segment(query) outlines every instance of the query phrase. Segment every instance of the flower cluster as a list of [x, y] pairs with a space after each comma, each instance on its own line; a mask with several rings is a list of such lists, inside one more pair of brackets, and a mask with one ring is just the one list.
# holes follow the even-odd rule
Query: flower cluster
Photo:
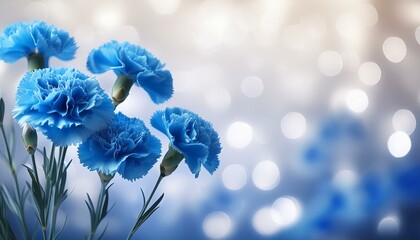
[[97, 131], [106, 127], [112, 120], [114, 116], [114, 107], [110, 98], [99, 85], [98, 81], [93, 77], [89, 77], [76, 69], [62, 68], [45, 68], [26, 73], [19, 84], [16, 96], [16, 106], [13, 111], [14, 117], [22, 126], [28, 124], [44, 133], [55, 145], [62, 146], [78, 144]]
[[14, 62], [21, 58], [27, 58], [35, 54], [39, 54], [42, 55], [44, 63], [44, 67], [48, 67], [48, 61], [50, 57], [56, 57], [61, 60], [70, 60], [74, 58], [77, 47], [74, 38], [69, 36], [67, 32], [58, 29], [52, 25], [48, 25], [42, 21], [35, 21], [33, 22], [27, 22], [12, 24], [5, 28], [4, 32], [0, 37], [0, 59], [10, 63]]
[[90, 71], [97, 74], [112, 70], [118, 76], [122, 75], [129, 79], [138, 86], [143, 88], [147, 92], [154, 103], [162, 103], [168, 100], [173, 95], [173, 80], [170, 72], [164, 69], [164, 65], [155, 57], [145, 49], [137, 45], [134, 45], [127, 42], [120, 43], [116, 41], [111, 41], [90, 52], [87, 62], [87, 66]]
[[[179, 108], [168, 108], [163, 111], [158, 111], [152, 116], [151, 121], [152, 126], [166, 135], [169, 139], [171, 147], [177, 151], [183, 156], [191, 172], [197, 177], [198, 177], [202, 164], [209, 173], [213, 173], [219, 165], [218, 155], [221, 151], [221, 147], [218, 135], [210, 123], [204, 120], [191, 111]], [[163, 167], [171, 163], [164, 163]]]
[[152, 167], [156, 162], [161, 152], [161, 144], [159, 140], [151, 134], [142, 121], [136, 118], [130, 118], [119, 112], [115, 117], [113, 123], [102, 131], [98, 131], [81, 144], [79, 145], [78, 152], [79, 158], [82, 164], [92, 170], [96, 170], [109, 175], [118, 172], [124, 178], [130, 180], [134, 180], [144, 176]]
[[[77, 48], [75, 41], [68, 33], [41, 21], [12, 24], [6, 28], [0, 38], [0, 59], [10, 63], [25, 57], [28, 61], [28, 71], [19, 82], [13, 116], [23, 128], [23, 139], [24, 145], [32, 160], [32, 166], [25, 166], [31, 180], [27, 183], [44, 239], [56, 239], [58, 235], [55, 231], [58, 211], [61, 204], [69, 195], [66, 187], [67, 172], [70, 162], [64, 162], [68, 146], [78, 146], [78, 156], [81, 164], [90, 170], [98, 172], [101, 182], [101, 190], [95, 206], [88, 193], [86, 202], [91, 218], [91, 230], [88, 239], [94, 239], [98, 227], [109, 211], [108, 207], [110, 182], [117, 172], [122, 178], [133, 181], [146, 176], [161, 156], [161, 142], [151, 133], [142, 120], [115, 112], [116, 107], [127, 99], [131, 88], [134, 84], [144, 89], [154, 103], [159, 104], [169, 100], [173, 94], [173, 82], [172, 75], [159, 60], [148, 51], [140, 46], [125, 42], [110, 41], [91, 51], [87, 60], [87, 67], [94, 75], [111, 70], [117, 75], [110, 96], [102, 88], [96, 78], [73, 68], [49, 67], [48, 61], [52, 56], [62, 60], [70, 60], [74, 58]], [[160, 175], [147, 201], [142, 190], [144, 205], [127, 238], [131, 239], [140, 226], [156, 211], [163, 198], [163, 194], [155, 202], [151, 203], [154, 194], [162, 179], [172, 174], [183, 159], [193, 174], [198, 177], [202, 166], [211, 174], [218, 168], [221, 149], [219, 137], [210, 122], [204, 120], [195, 113], [178, 107], [155, 111], [149, 123], [168, 137], [170, 145], [160, 164]], [[6, 201], [19, 221], [25, 239], [33, 239], [26, 223], [25, 210], [25, 191], [20, 191], [19, 183], [3, 126], [5, 106], [4, 101], [0, 97], [0, 123], [11, 172], [14, 178], [16, 198], [10, 198], [10, 194], [0, 191], [0, 204]], [[9, 219], [0, 214], [0, 239], [17, 238], [12, 230]], [[52, 142], [51, 154], [47, 155], [45, 148], [41, 151], [37, 147], [38, 130]], [[45, 182], [41, 181], [36, 159], [37, 152], [42, 152], [43, 161], [42, 166]], [[55, 151], [55, 147], [59, 147], [58, 157]]]

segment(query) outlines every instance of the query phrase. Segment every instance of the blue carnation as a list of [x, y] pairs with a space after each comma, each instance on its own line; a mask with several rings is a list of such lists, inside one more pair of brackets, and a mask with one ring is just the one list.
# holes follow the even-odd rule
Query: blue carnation
[[27, 57], [31, 54], [37, 53], [43, 55], [47, 67], [48, 65], [48, 61], [50, 57], [56, 57], [62, 60], [69, 60], [73, 59], [77, 48], [74, 38], [69, 36], [67, 32], [58, 29], [53, 25], [48, 25], [42, 21], [34, 21], [32, 22], [25, 22], [12, 24], [8, 26], [0, 37], [0, 59], [10, 63], [16, 61], [21, 58]]
[[87, 63], [87, 67], [91, 72], [96, 74], [105, 72], [112, 69], [117, 76], [122, 74], [133, 80], [138, 86], [144, 88], [154, 103], [163, 103], [171, 97], [173, 93], [173, 80], [170, 72], [164, 69], [164, 65], [155, 57], [145, 49], [137, 45], [134, 45], [127, 42], [120, 43], [116, 41], [111, 41], [104, 44], [98, 48], [91, 51], [88, 57]]
[[163, 111], [158, 111], [151, 117], [151, 125], [158, 130], [165, 134], [169, 139], [171, 147], [173, 148], [183, 155], [186, 163], [193, 174], [198, 177], [202, 165], [211, 174], [218, 168], [219, 164], [218, 154], [221, 152], [221, 146], [217, 132], [213, 129], [212, 125], [191, 111], [180, 108], [167, 108]]
[[80, 143], [95, 132], [104, 128], [111, 122], [114, 116], [114, 108], [112, 101], [100, 86], [97, 80], [93, 77], [89, 77], [75, 69], [69, 68], [48, 68], [26, 73], [21, 80], [17, 90], [16, 99], [16, 105], [13, 111], [13, 116], [21, 125], [28, 124], [37, 129], [47, 136], [55, 145], [66, 146]]
[[78, 146], [78, 152], [79, 158], [82, 164], [91, 170], [95, 170], [107, 174], [114, 174], [117, 172], [124, 178], [130, 180], [134, 180], [142, 177], [147, 174], [160, 156], [161, 152], [161, 144], [159, 140], [151, 134], [142, 121], [136, 118], [130, 118], [119, 112], [115, 117], [113, 123], [106, 128], [94, 134]]

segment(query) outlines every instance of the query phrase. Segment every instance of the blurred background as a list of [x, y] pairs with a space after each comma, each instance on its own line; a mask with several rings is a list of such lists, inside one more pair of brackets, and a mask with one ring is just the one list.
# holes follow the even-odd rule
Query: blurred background
[[[150, 128], [149, 118], [157, 110], [177, 106], [192, 110], [211, 122], [220, 135], [223, 148], [220, 158], [220, 167], [212, 176], [203, 170], [196, 180], [183, 162], [175, 173], [164, 179], [157, 193], [166, 193], [161, 207], [136, 234], [136, 239], [420, 239], [420, 150], [416, 148], [420, 139], [420, 132], [416, 127], [420, 101], [420, 2], [416, 0], [385, 1], [369, 0], [152, 0], [91, 1], [73, 0], [8, 1], [0, 0], [0, 29], [18, 21], [44, 20], [68, 32], [75, 38], [79, 48], [75, 59], [66, 63], [52, 58], [49, 65], [75, 67], [87, 74], [86, 59], [91, 49], [113, 39], [139, 44], [151, 52], [164, 63], [174, 77], [175, 96], [164, 104], [154, 105], [142, 89], [134, 88], [126, 101], [117, 108], [128, 116], [143, 119]], [[60, 214], [60, 226], [66, 222], [61, 239], [81, 239], [89, 230], [89, 214], [84, 202], [88, 193], [96, 200], [100, 184], [96, 174], [82, 167], [77, 158], [76, 147], [71, 147], [68, 154], [73, 160], [69, 170], [68, 188], [72, 191]], [[159, 173], [158, 163], [147, 176], [135, 182], [125, 181], [116, 175], [109, 199], [115, 204], [102, 226], [109, 225], [104, 239], [124, 239], [142, 206], [140, 188], [149, 194]], [[8, 108], [9, 125], [14, 123], [10, 115], [18, 82], [26, 70], [26, 59], [13, 64], [0, 63], [0, 91]], [[113, 72], [96, 76], [109, 93], [115, 78]], [[10, 173], [0, 164], [2, 182], [10, 181]], [[167, 147], [167, 138], [157, 131], [151, 130]], [[18, 146], [20, 128], [15, 123]], [[30, 160], [23, 155], [19, 158], [23, 164]], [[20, 177], [25, 178], [27, 173], [20, 167]], [[28, 206], [28, 213], [34, 210]]]

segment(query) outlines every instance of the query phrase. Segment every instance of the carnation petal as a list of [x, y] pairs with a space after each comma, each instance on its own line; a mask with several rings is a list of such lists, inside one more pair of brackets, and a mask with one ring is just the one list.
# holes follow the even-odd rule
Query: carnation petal
[[154, 103], [159, 104], [164, 102], [168, 100], [172, 96], [173, 92], [173, 80], [171, 75], [169, 71], [165, 70], [161, 70], [156, 72], [146, 71], [142, 72], [138, 74], [136, 80], [137, 84], [144, 88]]
[[189, 168], [192, 173], [195, 174], [195, 177], [198, 177], [200, 171], [201, 165], [201, 164], [205, 162], [208, 156], [208, 147], [202, 144], [181, 144], [181, 145], [177, 147], [177, 148], [181, 150], [181, 152], [185, 158], [185, 161]]

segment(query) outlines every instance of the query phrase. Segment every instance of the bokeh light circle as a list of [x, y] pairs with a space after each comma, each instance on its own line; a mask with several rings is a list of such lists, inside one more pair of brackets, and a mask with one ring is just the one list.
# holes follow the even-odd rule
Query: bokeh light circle
[[416, 127], [416, 119], [414, 115], [410, 110], [405, 109], [401, 109], [394, 113], [392, 120], [392, 123], [395, 131], [402, 131], [410, 135], [413, 133]]
[[230, 217], [225, 213], [220, 211], [215, 211], [217, 212], [212, 212], [205, 217], [202, 227], [204, 232], [206, 236], [212, 239], [220, 239], [224, 238], [228, 236], [232, 230], [232, 221]]
[[301, 137], [305, 134], [307, 125], [305, 117], [300, 113], [296, 112], [292, 112], [288, 113], [282, 118], [281, 123], [281, 130], [284, 136], [290, 139], [297, 139]]
[[264, 85], [261, 79], [255, 76], [249, 76], [244, 79], [241, 84], [241, 89], [242, 93], [248, 97], [253, 98], [255, 98], [261, 95], [264, 89]]
[[271, 207], [266, 207], [259, 209], [254, 215], [252, 220], [252, 224], [254, 228], [259, 234], [267, 236], [275, 234], [281, 227], [281, 226], [274, 221], [271, 215], [272, 209]]
[[385, 56], [390, 62], [397, 63], [402, 61], [405, 57], [407, 53], [407, 48], [404, 41], [400, 38], [396, 37], [389, 37], [384, 41], [383, 46], [383, 52]]
[[394, 157], [399, 158], [403, 157], [408, 154], [411, 148], [411, 140], [407, 133], [401, 131], [397, 131], [390, 136], [388, 140], [388, 147], [389, 151]]
[[227, 140], [229, 145], [236, 148], [243, 148], [249, 145], [251, 142], [253, 138], [253, 132], [252, 127], [248, 124], [247, 123], [238, 121], [231, 124], [228, 129], [227, 134]]
[[247, 181], [247, 172], [245, 168], [241, 165], [237, 164], [231, 164], [225, 168], [222, 174], [222, 180], [225, 187], [231, 190], [238, 190], [242, 189], [245, 185]]
[[380, 221], [378, 225], [378, 231], [381, 235], [388, 236], [396, 236], [399, 232], [400, 224], [398, 218], [394, 216], [387, 216]]
[[367, 85], [375, 85], [380, 81], [381, 77], [381, 70], [379, 66], [376, 63], [372, 62], [366, 62], [361, 65], [360, 66], [358, 72], [359, 77], [362, 82]]
[[280, 173], [278, 167], [274, 162], [270, 161], [260, 161], [256, 166], [253, 171], [252, 177], [254, 182], [255, 186], [262, 190], [266, 191], [271, 190], [277, 186], [280, 180]]
[[292, 197], [286, 196], [287, 197], [282, 197], [277, 199], [273, 204], [271, 210], [271, 215], [274, 221], [275, 222], [280, 225], [280, 226], [285, 228], [290, 226], [297, 222], [301, 215], [301, 207], [298, 201]]
[[322, 74], [323, 74], [330, 77], [338, 75], [341, 71], [343, 67], [343, 61], [341, 55], [334, 51], [325, 51], [320, 54], [320, 55], [318, 59], [318, 66]]
[[360, 113], [366, 110], [368, 106], [369, 102], [369, 100], [367, 95], [364, 91], [357, 89], [353, 89], [355, 90], [350, 90], [347, 94], [346, 101], [347, 107], [352, 111], [358, 113]]

